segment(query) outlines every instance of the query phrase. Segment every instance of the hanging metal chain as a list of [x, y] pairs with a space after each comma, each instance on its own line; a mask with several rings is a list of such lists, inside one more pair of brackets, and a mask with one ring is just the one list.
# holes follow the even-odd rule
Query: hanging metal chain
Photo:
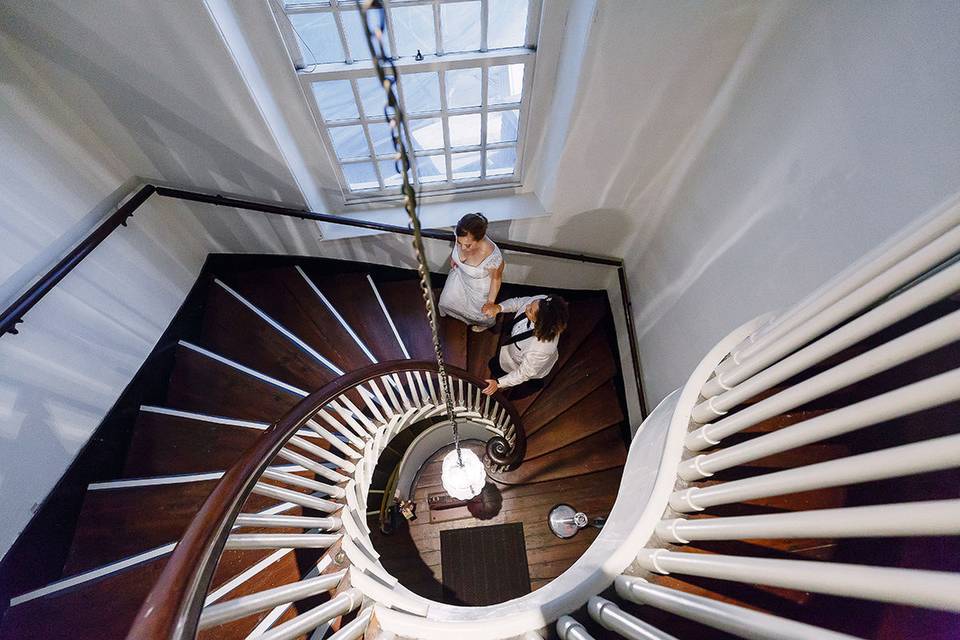
[[405, 141], [408, 137], [407, 121], [396, 93], [398, 72], [384, 42], [386, 31], [385, 9], [382, 0], [359, 0], [358, 3], [375, 72], [385, 91], [387, 100], [384, 113], [389, 124], [393, 145], [396, 152], [395, 166], [402, 179], [402, 191], [405, 209], [408, 215], [413, 233], [413, 247], [417, 261], [422, 295], [431, 332], [437, 364], [441, 395], [452, 427], [458, 462], [462, 467], [459, 436], [449, 378], [447, 374], [441, 345], [436, 304], [430, 280], [430, 273], [424, 253], [416, 193], [410, 179], [411, 164]]

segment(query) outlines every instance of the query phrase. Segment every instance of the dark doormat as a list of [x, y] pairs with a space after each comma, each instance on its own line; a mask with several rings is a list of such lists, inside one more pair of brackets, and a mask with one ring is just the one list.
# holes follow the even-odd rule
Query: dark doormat
[[507, 524], [440, 531], [443, 601], [448, 604], [472, 606], [491, 605], [522, 596], [530, 592], [530, 581], [522, 523]]

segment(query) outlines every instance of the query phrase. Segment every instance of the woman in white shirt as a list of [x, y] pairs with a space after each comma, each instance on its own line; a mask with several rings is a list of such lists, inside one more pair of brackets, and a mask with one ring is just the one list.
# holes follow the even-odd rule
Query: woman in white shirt
[[495, 318], [484, 314], [482, 310], [485, 305], [494, 302], [501, 286], [504, 263], [501, 252], [494, 242], [486, 237], [487, 221], [482, 214], [472, 213], [463, 216], [456, 226], [456, 242], [452, 251], [450, 262], [451, 268], [438, 302], [440, 315], [453, 317], [471, 326], [473, 331], [481, 332], [495, 324]]

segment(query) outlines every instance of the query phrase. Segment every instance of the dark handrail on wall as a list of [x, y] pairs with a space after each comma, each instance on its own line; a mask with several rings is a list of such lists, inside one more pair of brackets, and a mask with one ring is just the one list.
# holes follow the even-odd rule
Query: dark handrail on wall
[[18, 334], [17, 325], [23, 321], [23, 316], [34, 306], [75, 267], [119, 226], [126, 226], [126, 221], [157, 189], [152, 185], [144, 185], [111, 215], [91, 232], [72, 250], [36, 282], [0, 315], [0, 336], [7, 333]]
[[[215, 194], [215, 195], [182, 189], [147, 184], [141, 187], [108, 218], [89, 234], [70, 252], [36, 282], [0, 315], [0, 335], [17, 333], [16, 325], [22, 322], [24, 315], [76, 266], [119, 226], [126, 226], [127, 219], [154, 193], [166, 197], [276, 215], [406, 235], [413, 235], [412, 230], [406, 227], [322, 213], [276, 204], [264, 203]], [[642, 382], [642, 374], [623, 259], [570, 252], [529, 244], [510, 242], [498, 242], [498, 246], [503, 250], [588, 263], [617, 268], [621, 296], [626, 320], [631, 357], [641, 410], [641, 418], [646, 417], [647, 411]], [[454, 232], [426, 228], [421, 234], [427, 238], [448, 241], [454, 240]]]
[[[395, 360], [382, 362], [347, 373], [307, 396], [264, 432], [224, 474], [189, 525], [140, 609], [127, 638], [141, 640], [183, 640], [194, 637], [197, 623], [216, 566], [237, 515], [265, 469], [290, 438], [322, 408], [338, 396], [364, 382], [391, 373], [406, 371], [437, 371], [436, 361]], [[481, 387], [486, 385], [485, 381], [464, 370], [447, 366], [450, 375]], [[506, 409], [515, 425], [520, 425], [519, 418], [513, 405], [498, 391], [492, 398]], [[521, 446], [522, 429], [517, 427], [517, 445]]]

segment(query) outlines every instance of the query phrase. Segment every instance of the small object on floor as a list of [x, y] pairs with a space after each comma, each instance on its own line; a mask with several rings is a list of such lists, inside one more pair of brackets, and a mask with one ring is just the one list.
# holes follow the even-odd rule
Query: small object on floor
[[554, 506], [548, 514], [548, 525], [552, 533], [558, 537], [564, 539], [571, 538], [588, 525], [601, 530], [607, 517], [596, 517], [591, 521], [585, 513], [576, 511], [571, 505], [561, 503]]
[[409, 521], [413, 521], [417, 519], [416, 510], [416, 503], [410, 500], [401, 500], [397, 502], [401, 514]]

